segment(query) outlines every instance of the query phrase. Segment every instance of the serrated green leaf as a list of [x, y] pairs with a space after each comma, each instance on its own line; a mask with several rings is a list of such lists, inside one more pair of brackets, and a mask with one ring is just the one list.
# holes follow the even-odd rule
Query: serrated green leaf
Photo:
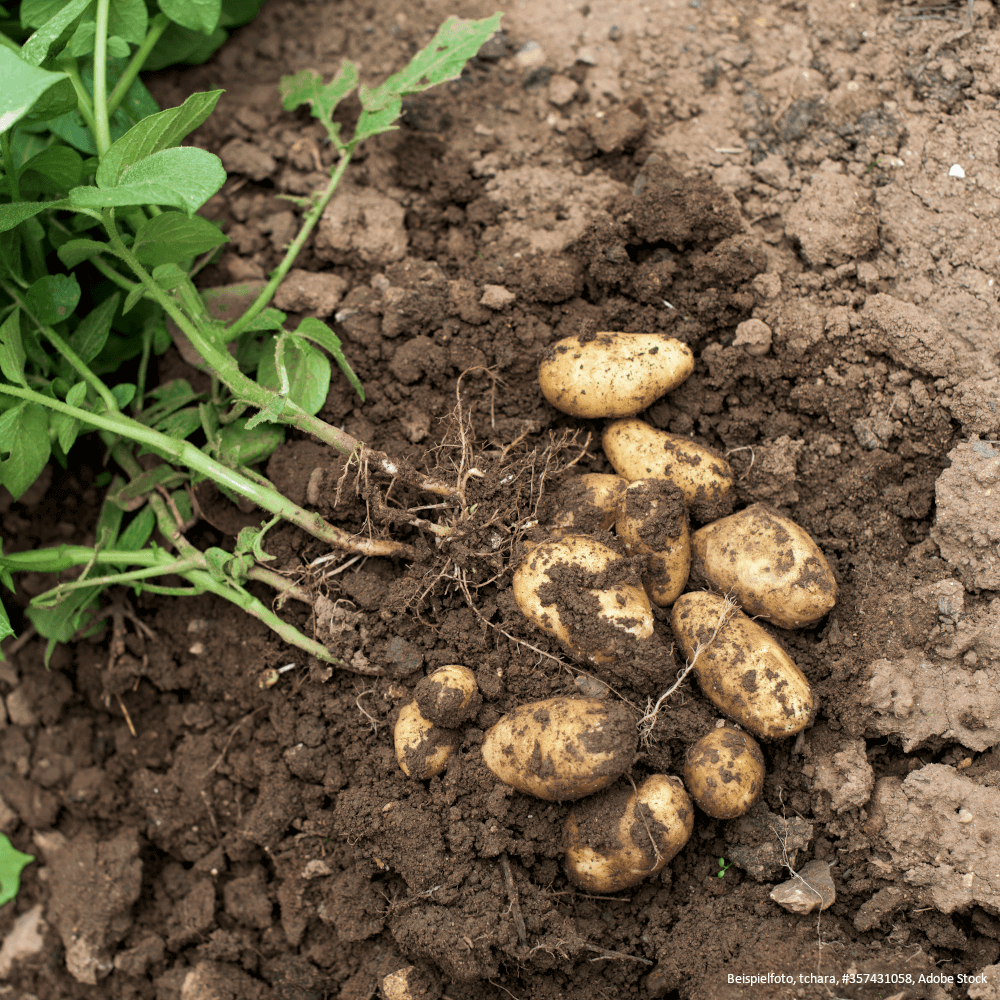
[[20, 9], [22, 24], [39, 29], [22, 45], [21, 58], [37, 67], [44, 61], [52, 45], [74, 21], [84, 13], [93, 0], [71, 0], [67, 3], [63, 0], [23, 0]]
[[221, 13], [221, 0], [158, 0], [160, 9], [174, 22], [191, 30], [211, 34], [218, 25]]
[[67, 319], [73, 312], [80, 298], [81, 290], [74, 274], [64, 274], [58, 273], [40, 278], [30, 286], [24, 296], [25, 306], [38, 322], [45, 325], [52, 325]]
[[396, 129], [400, 126], [394, 124], [401, 115], [401, 99], [397, 94], [388, 98], [383, 107], [373, 111], [363, 110], [359, 116], [351, 142], [358, 143], [379, 134]]
[[15, 308], [0, 327], [0, 371], [10, 382], [27, 387], [27, 383], [24, 376], [24, 366], [26, 358], [26, 353], [22, 343], [20, 331], [20, 310]]
[[284, 409], [286, 401], [284, 397], [280, 396], [274, 396], [266, 407], [262, 409], [247, 420], [244, 427], [248, 430], [252, 430], [266, 422], [278, 423]]
[[253, 428], [248, 428], [249, 421], [241, 418], [219, 429], [219, 456], [222, 461], [238, 465], [253, 465], [267, 458], [283, 443], [285, 436], [285, 429], [282, 425], [266, 424]]
[[0, 134], [5, 132], [27, 115], [46, 92], [59, 82], [67, 79], [65, 73], [48, 71], [28, 63], [9, 49], [0, 46], [0, 80], [4, 81], [0, 92]]
[[56, 201], [54, 202], [17, 202], [6, 204], [0, 204], [0, 233], [13, 229], [21, 223], [50, 208], [61, 207], [65, 205], [65, 201]]
[[[20, 880], [22, 869], [35, 860], [34, 856], [25, 854], [15, 849], [6, 835], [0, 833], [0, 907], [16, 897], [20, 887]], [[5, 624], [6, 615], [0, 609], [0, 626]], [[8, 634], [13, 634], [7, 622]], [[3, 629], [0, 627], [0, 638], [3, 638]]]
[[325, 402], [329, 387], [331, 371], [328, 359], [304, 340], [294, 335], [285, 335], [274, 339], [274, 349], [264, 351], [257, 373], [257, 381], [264, 386], [282, 394], [311, 414], [316, 414]]
[[24, 403], [0, 415], [0, 449], [8, 448], [9, 452], [8, 458], [0, 461], [0, 484], [7, 488], [16, 500], [29, 488], [44, 468], [50, 454], [50, 442], [48, 428], [48, 412], [43, 405], [36, 403]]
[[192, 214], [221, 188], [226, 179], [226, 172], [217, 156], [195, 147], [175, 147], [157, 152], [136, 163], [124, 174], [123, 183], [107, 188], [76, 187], [70, 191], [69, 198], [71, 206], [81, 208], [123, 207], [150, 204], [179, 207]]
[[164, 212], [145, 223], [137, 233], [132, 250], [143, 264], [152, 267], [167, 263], [179, 263], [229, 241], [227, 237], [208, 220], [196, 215], [188, 217], [178, 212]]
[[205, 121], [215, 107], [223, 90], [192, 94], [182, 105], [146, 116], [113, 144], [103, 158], [96, 176], [98, 187], [109, 188], [118, 185], [126, 174], [134, 165], [158, 152], [177, 146], [192, 131]]
[[103, 242], [86, 239], [68, 240], [57, 249], [57, 255], [66, 268], [72, 269], [82, 262], [109, 250], [109, 245]]
[[54, 189], [64, 192], [81, 183], [83, 168], [83, 159], [76, 150], [64, 145], [52, 145], [32, 157], [18, 171], [19, 177], [23, 177], [27, 172], [33, 171], [48, 179], [54, 185]]
[[107, 341], [111, 326], [121, 295], [117, 291], [99, 304], [80, 322], [69, 341], [70, 345], [84, 363], [88, 364], [99, 355]]
[[336, 75], [330, 83], [324, 86], [320, 74], [313, 70], [304, 70], [297, 74], [280, 78], [279, 87], [285, 110], [291, 110], [305, 103], [310, 105], [313, 116], [325, 121], [329, 121], [335, 108], [341, 99], [354, 90], [358, 83], [357, 69], [353, 62], [345, 60], [341, 65]]
[[363, 402], [366, 398], [362, 384], [344, 356], [340, 339], [325, 323], [314, 317], [304, 317], [295, 332], [301, 336], [327, 349], [333, 356], [338, 366], [357, 393]]

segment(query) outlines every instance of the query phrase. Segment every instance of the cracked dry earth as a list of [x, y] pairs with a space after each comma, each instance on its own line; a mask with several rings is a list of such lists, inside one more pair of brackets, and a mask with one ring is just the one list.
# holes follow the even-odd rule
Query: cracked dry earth
[[[136, 733], [105, 695], [109, 632], [57, 650], [48, 672], [35, 639], [0, 664], [0, 830], [37, 859], [0, 915], [0, 999], [359, 1000], [390, 996], [412, 965], [411, 995], [431, 1000], [796, 997], [1000, 998], [1000, 386], [997, 285], [1000, 250], [1000, 34], [988, 0], [963, 8], [868, 0], [569, 2], [557, 6], [518, 0], [462, 80], [408, 101], [403, 128], [366, 146], [277, 300], [284, 311], [330, 318], [369, 394], [363, 406], [337, 381], [320, 415], [376, 447], [455, 477], [460, 461], [455, 410], [485, 470], [516, 469], [470, 486], [486, 515], [444, 565], [429, 538], [403, 524], [390, 530], [418, 547], [413, 563], [371, 558], [324, 577], [306, 567], [329, 553], [291, 526], [267, 535], [274, 568], [301, 576], [317, 593], [315, 609], [289, 602], [282, 614], [350, 660], [383, 668], [380, 678], [320, 669], [217, 601], [139, 598], [135, 613], [154, 633], [136, 684], [121, 693]], [[600, 330], [665, 331], [694, 349], [694, 376], [645, 412], [648, 422], [727, 452], [737, 474], [739, 506], [763, 500], [792, 517], [820, 543], [841, 586], [837, 608], [816, 626], [780, 635], [819, 697], [817, 722], [796, 739], [767, 744], [763, 803], [737, 821], [698, 816], [688, 845], [657, 877], [609, 898], [578, 893], [561, 870], [561, 831], [569, 807], [513, 793], [485, 771], [478, 749], [485, 730], [519, 703], [594, 687], [553, 643], [521, 618], [510, 592], [513, 551], [489, 540], [519, 517], [540, 470], [611, 471], [599, 447], [600, 422], [576, 422], [546, 405], [536, 383], [539, 357], [555, 339]], [[202, 282], [211, 289], [263, 280], [298, 226], [297, 209], [279, 196], [318, 188], [331, 158], [315, 123], [280, 109], [277, 78], [310, 66], [331, 75], [345, 56], [359, 61], [369, 83], [399, 68], [449, 13], [481, 18], [494, 10], [482, 1], [271, 2], [205, 66], [162, 72], [147, 82], [164, 107], [199, 89], [226, 87], [219, 109], [193, 138], [222, 157], [231, 179], [206, 208], [232, 241]], [[450, 662], [474, 669], [484, 699], [446, 773], [425, 783], [405, 778], [393, 755], [392, 724], [425, 673]], [[93, 539], [102, 456], [96, 441], [75, 468], [49, 470], [18, 504], [0, 497], [5, 551]], [[286, 495], [356, 532], [369, 512], [352, 493], [335, 506], [338, 465], [316, 442], [291, 436], [263, 471]], [[671, 699], [633, 773], [679, 773], [686, 747], [716, 723], [715, 712], [689, 679]], [[820, 915], [789, 912], [770, 899], [775, 885], [816, 861], [836, 899]], [[615, 697], [640, 706], [672, 680], [677, 662], [655, 674], [605, 671]], [[206, 500], [198, 544], [231, 545], [242, 514]], [[159, 359], [157, 378], [203, 379], [174, 349]], [[884, 977], [861, 984], [799, 983], [798, 975], [853, 972]], [[24, 575], [12, 605], [22, 606], [50, 582]], [[771, 973], [796, 981], [743, 986], [729, 976]], [[262, 670], [297, 664], [261, 690]], [[402, 493], [389, 506], [429, 503]]]

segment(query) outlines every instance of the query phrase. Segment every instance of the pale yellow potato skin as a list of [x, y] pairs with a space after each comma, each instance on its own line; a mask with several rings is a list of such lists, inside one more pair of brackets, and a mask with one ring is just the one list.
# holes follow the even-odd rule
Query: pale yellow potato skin
[[681, 488], [693, 517], [702, 522], [716, 519], [730, 513], [734, 498], [732, 469], [723, 456], [713, 449], [701, 445], [687, 438], [660, 430], [640, 420], [624, 419], [611, 422], [604, 431], [602, 442], [605, 453], [617, 474], [631, 482], [642, 479], [657, 478], [671, 481]]
[[[648, 877], [660, 871], [686, 844], [693, 829], [694, 809], [680, 779], [674, 776], [652, 775], [643, 781], [634, 792], [630, 786], [619, 786], [603, 794], [604, 802], [590, 801], [571, 810], [566, 822], [564, 837], [565, 857], [564, 866], [569, 879], [586, 891], [607, 893], [616, 892], [639, 884]], [[603, 822], [599, 810], [607, 810], [608, 826]], [[616, 826], [610, 826], [616, 813], [619, 817]]]
[[421, 715], [417, 705], [414, 700], [402, 709], [394, 728], [394, 743], [399, 766], [408, 777], [425, 780], [435, 776], [443, 771], [449, 758], [461, 736], [453, 731], [437, 727]]
[[621, 703], [592, 698], [556, 697], [524, 705], [504, 716], [485, 734], [481, 752], [486, 766], [501, 781], [524, 793], [549, 801], [571, 800], [592, 794], [610, 785], [633, 764], [638, 740], [636, 721], [631, 712]]
[[576, 417], [591, 418], [630, 416], [644, 410], [664, 394], [680, 385], [693, 372], [694, 360], [691, 349], [679, 341], [660, 333], [646, 334], [611, 332], [599, 332], [582, 342], [579, 337], [571, 337], [555, 342], [540, 366], [539, 384], [546, 399], [557, 409]]
[[[537, 627], [559, 639], [571, 654], [580, 659], [595, 663], [611, 663], [634, 642], [648, 639], [653, 633], [653, 617], [649, 599], [640, 584], [616, 583], [602, 589], [586, 586], [594, 574], [602, 574], [616, 563], [626, 566], [621, 555], [588, 536], [570, 535], [542, 542], [528, 553], [514, 574], [512, 588], [520, 610]], [[572, 615], [555, 604], [543, 604], [540, 589], [554, 582], [551, 575], [557, 571], [565, 575], [567, 566], [573, 569], [572, 579], [560, 578], [559, 586], [564, 592], [576, 582], [577, 588], [571, 598], [596, 597], [597, 605], [585, 615]]]
[[692, 575], [719, 593], [731, 593], [750, 617], [760, 616], [783, 628], [796, 628], [814, 623], [827, 614], [836, 604], [837, 584], [826, 558], [811, 537], [796, 523], [763, 504], [755, 504], [740, 512], [707, 525], [692, 535]]
[[[807, 727], [815, 716], [815, 699], [807, 679], [777, 641], [762, 627], [734, 608], [720, 627], [719, 622], [726, 599], [707, 592], [691, 592], [680, 597], [672, 608], [671, 625], [688, 663], [694, 662], [694, 671], [703, 692], [722, 713], [759, 738], [776, 739], [794, 735]], [[695, 651], [700, 642], [702, 648], [695, 661]]]
[[581, 533], [585, 534], [597, 530], [607, 531], [614, 527], [620, 499], [628, 483], [621, 476], [598, 473], [588, 473], [575, 478], [561, 488], [555, 499], [560, 506], [553, 519], [552, 535]]
[[749, 734], [732, 726], [726, 725], [713, 729], [688, 748], [683, 769], [684, 782], [692, 799], [706, 813], [714, 818], [729, 819], [744, 815], [760, 798], [764, 788], [765, 764], [759, 745]]
[[454, 728], [465, 722], [477, 712], [482, 701], [474, 673], [463, 665], [453, 664], [440, 667], [419, 682], [414, 691], [415, 701], [422, 716], [436, 726]]
[[642, 575], [643, 585], [651, 601], [662, 608], [674, 603], [686, 587], [691, 565], [690, 535], [686, 512], [682, 505], [682, 496], [674, 500], [671, 494], [680, 488], [663, 480], [636, 480], [628, 486], [621, 497], [616, 523], [616, 533], [625, 544], [629, 555], [646, 555], [646, 568]]

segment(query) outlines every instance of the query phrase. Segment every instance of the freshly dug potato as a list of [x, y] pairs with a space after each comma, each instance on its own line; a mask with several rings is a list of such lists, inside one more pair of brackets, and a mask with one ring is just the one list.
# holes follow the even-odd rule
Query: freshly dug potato
[[653, 617], [649, 600], [631, 563], [612, 549], [587, 536], [571, 535], [542, 542], [528, 553], [513, 576], [513, 593], [520, 609], [534, 625], [558, 638], [574, 657], [596, 663], [609, 663], [653, 634]]
[[553, 344], [540, 366], [539, 384], [547, 400], [560, 411], [582, 418], [618, 417], [633, 415], [645, 409], [661, 396], [681, 384], [693, 372], [694, 360], [691, 349], [679, 341], [660, 333], [646, 334], [599, 332], [587, 337], [568, 337]]
[[750, 735], [737, 728], [726, 725], [712, 730], [688, 748], [683, 769], [684, 782], [691, 797], [703, 811], [714, 818], [729, 819], [744, 815], [759, 799], [764, 787], [765, 763], [759, 745]]
[[680, 778], [653, 774], [646, 779], [634, 791], [631, 785], [622, 783], [573, 807], [567, 819], [564, 834], [565, 870], [571, 881], [588, 891], [611, 893], [637, 885], [650, 875], [660, 871], [685, 845], [693, 829], [694, 811]]
[[627, 481], [617, 475], [590, 473], [575, 477], [562, 484], [555, 493], [544, 498], [539, 512], [540, 520], [553, 525], [552, 534], [557, 537], [566, 534], [588, 534], [598, 531], [608, 531], [614, 526], [620, 499], [627, 485]]
[[498, 779], [520, 791], [548, 801], [575, 800], [607, 787], [633, 765], [638, 737], [634, 716], [622, 703], [590, 698], [557, 697], [524, 705], [504, 716], [486, 733], [482, 745], [484, 763]]
[[666, 480], [651, 479], [633, 481], [624, 492], [617, 515], [617, 535], [625, 544], [629, 555], [646, 555], [646, 568], [642, 575], [643, 585], [652, 602], [662, 607], [670, 606], [683, 591], [687, 582], [691, 563], [690, 540], [686, 506], [681, 488]]
[[815, 713], [815, 700], [808, 681], [793, 661], [773, 637], [724, 598], [708, 592], [695, 592], [682, 595], [672, 607], [671, 625], [689, 663], [694, 662], [694, 671], [704, 694], [727, 716], [759, 738], [777, 739], [798, 733], [810, 724]]
[[450, 755], [461, 740], [461, 733], [439, 727], [422, 716], [415, 700], [406, 705], [401, 711], [394, 728], [394, 741], [397, 759], [400, 767], [409, 778], [428, 779], [442, 772]]
[[764, 617], [782, 628], [795, 628], [815, 623], [834, 607], [837, 595], [837, 584], [826, 558], [811, 537], [796, 523], [763, 504], [755, 504], [740, 512], [699, 529], [692, 536], [692, 576], [720, 593], [732, 593], [747, 615]]
[[693, 517], [700, 522], [711, 521], [729, 514], [733, 505], [733, 473], [729, 464], [720, 453], [686, 438], [659, 430], [639, 419], [614, 420], [604, 431], [602, 442], [605, 453], [617, 473], [629, 481], [656, 478], [672, 481], [683, 490], [686, 502]]
[[482, 703], [482, 698], [473, 672], [462, 665], [447, 665], [439, 668], [418, 682], [414, 691], [415, 702], [422, 717], [437, 726], [449, 729], [458, 727], [475, 715]]

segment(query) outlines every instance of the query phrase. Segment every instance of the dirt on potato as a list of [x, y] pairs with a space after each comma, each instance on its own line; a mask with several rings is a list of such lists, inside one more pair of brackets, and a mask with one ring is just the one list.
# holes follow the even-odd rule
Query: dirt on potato
[[[282, 492], [351, 532], [391, 535], [415, 546], [413, 561], [341, 556], [290, 525], [267, 534], [268, 565], [315, 594], [314, 605], [288, 601], [279, 613], [353, 666], [341, 671], [308, 659], [222, 601], [118, 594], [100, 633], [56, 649], [46, 669], [42, 639], [7, 640], [0, 670], [0, 831], [37, 860], [23, 871], [20, 894], [0, 910], [0, 998], [140, 1000], [371, 1000], [404, 967], [428, 1000], [644, 998], [995, 998], [1000, 995], [1000, 887], [995, 849], [1000, 768], [997, 521], [1000, 372], [997, 368], [1000, 44], [994, 5], [926, 7], [906, 0], [729, 5], [713, 0], [515, 4], [463, 78], [406, 100], [401, 129], [365, 144], [275, 303], [288, 314], [326, 317], [368, 392], [364, 404], [337, 378], [319, 415], [376, 448], [432, 471], [464, 491], [461, 512], [399, 484], [340, 489], [344, 463], [294, 432], [263, 470]], [[597, 691], [643, 717], [680, 668], [665, 608], [653, 610], [664, 657], [652, 668], [614, 670], [576, 663], [518, 612], [509, 583], [547, 497], [575, 474], [613, 472], [600, 447], [602, 421], [576, 421], [547, 405], [536, 382], [539, 361], [557, 339], [614, 330], [664, 333], [692, 347], [695, 374], [641, 415], [653, 426], [719, 451], [734, 469], [737, 509], [762, 501], [793, 519], [819, 543], [839, 584], [837, 606], [816, 625], [780, 634], [817, 696], [816, 722], [797, 737], [766, 744], [764, 796], [745, 817], [721, 822], [698, 812], [690, 842], [657, 876], [612, 897], [578, 891], [560, 867], [567, 805], [516, 794], [488, 772], [478, 751], [486, 730], [521, 703]], [[220, 259], [198, 276], [203, 288], [260, 287], [298, 230], [300, 198], [325, 184], [333, 155], [314, 119], [281, 110], [278, 77], [311, 67], [329, 77], [351, 57], [370, 86], [401, 68], [448, 15], [492, 15], [483, 0], [358, 5], [272, 0], [204, 66], [156, 73], [146, 81], [163, 107], [202, 89], [227, 90], [193, 141], [221, 156], [230, 178], [205, 209], [231, 239]], [[4, 552], [93, 542], [105, 453], [92, 437], [65, 471], [52, 465], [17, 504], [0, 495]], [[446, 663], [473, 669], [483, 700], [441, 776], [409, 780], [396, 764], [392, 726], [422, 677]], [[631, 773], [680, 774], [686, 751], [719, 717], [689, 676], [661, 707]], [[825, 863], [837, 898], [822, 914], [786, 912], [769, 893], [811, 860]], [[191, 542], [231, 547], [248, 514], [211, 495]], [[181, 377], [205, 391], [209, 381], [171, 348], [148, 383]], [[53, 581], [26, 573], [5, 600], [21, 633], [21, 609]], [[441, 544], [420, 518], [459, 529]]]

